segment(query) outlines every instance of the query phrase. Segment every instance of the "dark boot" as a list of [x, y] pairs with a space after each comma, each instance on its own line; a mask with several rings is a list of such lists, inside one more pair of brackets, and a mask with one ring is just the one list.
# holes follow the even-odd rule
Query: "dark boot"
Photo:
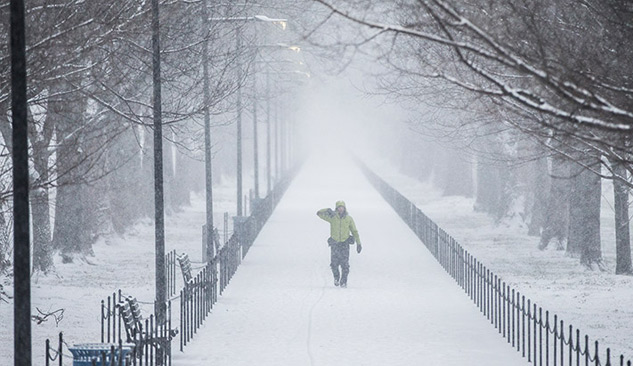
[[338, 265], [331, 265], [331, 267], [334, 279], [334, 285], [337, 286], [339, 285], [340, 278], [340, 274], [339, 270]]
[[343, 266], [342, 269], [342, 273], [340, 281], [340, 286], [343, 287], [347, 287], [347, 280], [349, 272], [349, 266]]

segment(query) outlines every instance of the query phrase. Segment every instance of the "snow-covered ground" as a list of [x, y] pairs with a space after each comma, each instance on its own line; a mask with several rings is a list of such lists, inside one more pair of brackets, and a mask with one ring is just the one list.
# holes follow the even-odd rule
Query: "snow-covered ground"
[[[58, 333], [63, 330], [66, 344], [100, 342], [100, 301], [120, 288], [124, 294], [136, 296], [141, 303], [145, 314], [153, 313], [154, 285], [154, 221], [146, 220], [134, 226], [123, 237], [115, 236], [101, 239], [94, 247], [95, 256], [70, 264], [56, 263], [55, 274], [34, 278], [32, 284], [32, 310], [35, 315], [38, 308], [46, 312], [64, 309], [63, 318], [58, 325], [52, 318], [40, 324], [32, 323], [33, 365], [44, 365], [45, 341], [48, 337], [56, 348]], [[192, 206], [166, 216], [165, 230], [167, 251], [174, 249], [179, 253], [188, 252], [194, 267], [200, 266], [202, 252], [201, 233], [205, 218], [204, 196], [192, 195]], [[13, 303], [0, 303], [0, 322], [4, 330], [0, 335], [0, 365], [13, 365]], [[214, 188], [214, 224], [222, 229], [224, 212], [235, 213], [235, 187], [228, 183]], [[67, 352], [68, 360], [63, 363], [71, 366], [71, 355]], [[179, 306], [176, 302], [172, 314], [176, 314]], [[181, 281], [180, 271], [176, 280]]]
[[[414, 235], [351, 163], [338, 167], [311, 161], [307, 163], [260, 234], [210, 317], [185, 351], [174, 356], [174, 365], [415, 365], [527, 365], [527, 361], [506, 344]], [[330, 225], [315, 216], [317, 209], [332, 206], [339, 199], [344, 199], [359, 230], [364, 249], [360, 255], [352, 250], [349, 288], [335, 288], [329, 266], [329, 249], [326, 242]]]
[[[293, 183], [210, 316], [183, 354], [175, 353], [174, 365], [305, 364], [330, 365], [409, 365], [413, 364], [518, 365], [526, 363], [484, 319], [465, 295], [444, 272], [420, 243], [360, 174], [357, 168], [349, 164], [338, 167], [310, 160]], [[633, 311], [626, 306], [633, 295], [633, 279], [606, 273], [587, 271], [577, 261], [555, 250], [536, 250], [537, 238], [526, 237], [518, 227], [497, 227], [487, 216], [472, 212], [472, 200], [458, 197], [444, 197], [434, 188], [396, 173], [386, 165], [375, 164], [374, 168], [479, 259], [512, 285], [535, 301], [612, 349], [631, 357]], [[64, 308], [64, 318], [57, 327], [53, 320], [32, 327], [34, 364], [43, 364], [45, 338], [55, 339], [59, 331], [64, 331], [67, 344], [99, 341], [99, 301], [118, 288], [144, 302], [152, 302], [154, 277], [153, 224], [149, 221], [138, 224], [123, 237], [110, 238], [95, 245], [95, 257], [76, 264], [57, 264], [56, 275], [33, 279], [33, 307], [49, 311]], [[364, 246], [362, 254], [351, 253], [351, 272], [348, 289], [335, 288], [331, 283], [327, 245], [328, 227], [314, 214], [317, 209], [333, 205], [338, 199], [344, 199], [357, 223]], [[192, 206], [166, 217], [166, 248], [189, 253], [194, 262], [201, 259], [201, 227], [204, 222], [204, 204], [201, 196], [193, 196]], [[12, 365], [13, 351], [12, 304], [0, 303], [0, 323], [6, 328], [0, 335], [0, 365]], [[223, 211], [234, 211], [234, 188], [227, 186], [215, 189], [216, 224], [220, 224]], [[604, 218], [604, 255], [608, 266], [613, 264], [613, 233], [609, 234], [609, 219]], [[151, 305], [145, 305], [144, 311], [151, 312]]]
[[619, 358], [620, 354], [625, 354], [625, 360], [633, 360], [633, 310], [629, 305], [633, 296], [633, 276], [615, 276], [615, 240], [612, 185], [608, 182], [603, 182], [601, 229], [602, 251], [606, 271], [592, 271], [579, 264], [579, 260], [566, 255], [564, 251], [556, 250], [554, 243], [550, 243], [549, 248], [543, 251], [538, 249], [539, 237], [527, 236], [527, 229], [515, 221], [497, 224], [486, 214], [473, 212], [474, 199], [454, 196], [443, 196], [441, 191], [427, 183], [423, 183], [398, 173], [388, 162], [378, 158], [367, 160], [371, 168], [390, 184], [414, 203], [427, 215], [491, 270], [501, 277], [506, 283], [530, 298], [545, 310], [549, 311], [589, 336], [591, 340], [599, 340], [603, 360], [606, 347], [610, 347], [613, 355]]

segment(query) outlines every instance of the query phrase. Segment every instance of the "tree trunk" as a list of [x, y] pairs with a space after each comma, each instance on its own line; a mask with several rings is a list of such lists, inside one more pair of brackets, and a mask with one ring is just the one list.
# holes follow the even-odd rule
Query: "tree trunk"
[[178, 149], [176, 149], [175, 160], [176, 164], [174, 182], [176, 182], [174, 189], [174, 204], [178, 207], [182, 207], [190, 205], [190, 193], [192, 184], [191, 180], [195, 176], [189, 173], [192, 167], [191, 160]]
[[66, 100], [53, 101], [49, 102], [49, 118], [54, 118], [54, 122], [58, 147], [56, 151], [56, 164], [58, 180], [58, 185], [56, 194], [55, 219], [53, 241], [55, 249], [60, 250], [64, 262], [72, 262], [75, 254], [92, 254], [92, 243], [93, 235], [91, 221], [94, 217], [95, 213], [91, 204], [96, 198], [87, 191], [86, 185], [82, 183], [83, 177], [81, 162], [84, 153], [81, 144], [80, 135], [76, 132], [76, 127], [82, 124], [83, 115], [85, 104], [85, 98], [68, 95]]
[[151, 178], [144, 176], [141, 157], [142, 152], [139, 148], [134, 129], [130, 128], [118, 138], [110, 153], [109, 158], [111, 165], [110, 170], [115, 169], [108, 177], [108, 199], [110, 211], [110, 218], [114, 231], [122, 235], [128, 227], [136, 222], [140, 217], [147, 216], [148, 197], [144, 193], [146, 189], [145, 184]]
[[476, 191], [477, 193], [474, 210], [477, 211], [488, 213], [498, 221], [502, 219], [508, 212], [512, 199], [509, 188], [512, 184], [513, 178], [508, 167], [503, 166], [504, 162], [487, 162], [479, 159], [477, 163], [477, 178]]
[[408, 129], [401, 132], [400, 138], [401, 144], [399, 144], [399, 169], [401, 173], [419, 180], [423, 182], [427, 180], [432, 174], [438, 163], [436, 157], [438, 154], [437, 147], [424, 141], [415, 133]]
[[[628, 203], [629, 190], [628, 186], [619, 179], [613, 179], [614, 196], [615, 216], [616, 252], [616, 274], [633, 274], [631, 255], [631, 250], [629, 226], [629, 201]], [[612, 166], [615, 175], [625, 180], [627, 179], [627, 171], [622, 163], [613, 161]]]
[[[12, 222], [11, 209], [10, 209], [8, 200], [0, 200], [0, 275], [4, 274], [12, 264], [11, 256], [13, 244], [12, 239], [12, 235], [9, 222]], [[7, 117], [8, 100], [4, 102], [0, 102], [0, 132], [9, 151], [9, 156], [11, 156], [12, 146], [12, 133], [11, 124]], [[2, 192], [3, 196], [7, 192]]]
[[53, 134], [53, 127], [51, 121], [47, 119], [40, 122], [42, 125], [37, 128], [35, 122], [30, 117], [31, 125], [34, 127], [29, 129], [29, 135], [32, 147], [33, 167], [37, 177], [32, 178], [31, 209], [33, 228], [33, 270], [46, 273], [53, 267], [52, 255], [53, 253], [51, 239], [50, 200], [48, 187], [51, 167], [49, 163], [51, 155], [50, 145]]
[[[591, 268], [593, 264], [601, 264], [600, 221], [601, 179], [597, 174], [577, 164], [573, 164], [572, 170], [570, 204], [569, 237], [567, 252], [573, 255], [580, 255], [580, 259], [581, 263]], [[600, 169], [600, 162], [598, 158], [594, 157], [582, 160], [591, 168], [596, 169]]]
[[[60, 179], [56, 197], [54, 237], [54, 247], [60, 250], [65, 262], [73, 262], [73, 254], [92, 254], [91, 228], [89, 224], [89, 217], [95, 213], [87, 209], [86, 204], [94, 198], [87, 195], [81, 184], [75, 179], [75, 175], [70, 171], [65, 179]], [[69, 169], [68, 164], [62, 164], [58, 163], [61, 169]]]
[[39, 271], [46, 274], [53, 266], [52, 255], [53, 251], [51, 245], [51, 230], [49, 196], [48, 188], [40, 187], [31, 193], [32, 195], [31, 203], [33, 232], [33, 271]]
[[528, 218], [528, 235], [535, 236], [541, 235], [541, 230], [546, 224], [547, 207], [548, 205], [547, 194], [551, 187], [551, 181], [548, 172], [547, 162], [546, 158], [542, 157], [531, 163], [527, 178], [529, 186], [526, 194], [530, 196], [529, 207], [526, 208]]
[[436, 156], [441, 157], [434, 163], [438, 187], [443, 189], [443, 196], [455, 196], [473, 197], [473, 168], [471, 164], [467, 162], [465, 157], [460, 155], [460, 153], [451, 148], [447, 148], [441, 150]]
[[143, 133], [143, 144], [141, 158], [141, 176], [137, 178], [143, 183], [140, 192], [143, 204], [142, 209], [143, 215], [147, 217], [154, 218], [154, 169], [154, 153], [153, 130], [149, 128], [144, 128]]
[[552, 238], [556, 238], [557, 250], [563, 250], [568, 239], [569, 221], [569, 217], [570, 211], [569, 206], [572, 180], [570, 177], [570, 162], [559, 156], [553, 156], [551, 163], [551, 181], [549, 194], [546, 204], [544, 225], [541, 234], [541, 240], [539, 245], [539, 249], [545, 249], [549, 244]]
[[[164, 202], [165, 212], [169, 213], [174, 211], [178, 211], [178, 207], [176, 203], [175, 193], [177, 190], [174, 171], [176, 162], [175, 163], [174, 154], [175, 148], [174, 144], [165, 137], [163, 137], [163, 171], [164, 193]], [[173, 131], [164, 131], [171, 135], [171, 139], [173, 142], [174, 136]]]
[[[31, 196], [30, 203], [33, 228], [33, 271], [39, 271], [46, 274], [53, 266], [52, 256], [50, 210], [49, 193], [47, 185], [49, 178], [49, 159], [51, 154], [49, 148], [52, 135], [52, 130], [49, 121], [43, 120], [41, 128], [30, 127], [28, 132], [32, 150], [33, 166], [35, 174], [31, 174]], [[6, 118], [6, 109], [0, 105], [0, 127], [0, 132], [10, 153], [12, 151], [12, 132], [10, 123]], [[36, 126], [30, 113], [28, 117], [31, 126]]]
[[483, 160], [478, 158], [476, 170], [476, 192], [475, 211], [484, 212], [490, 212], [496, 205], [496, 201], [498, 197], [496, 193], [498, 184], [498, 180], [491, 166], [487, 163], [482, 161]]

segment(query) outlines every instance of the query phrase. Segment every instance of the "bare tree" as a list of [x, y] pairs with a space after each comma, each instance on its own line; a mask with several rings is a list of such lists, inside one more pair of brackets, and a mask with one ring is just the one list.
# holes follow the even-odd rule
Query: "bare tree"
[[[34, 198], [31, 203], [36, 232], [34, 236], [34, 265], [36, 270], [46, 271], [50, 269], [51, 239], [69, 261], [75, 253], [89, 254], [93, 243], [104, 227], [110, 225], [120, 231], [135, 220], [121, 221], [116, 199], [105, 199], [137, 188], [138, 182], [148, 178], [151, 144], [146, 143], [147, 127], [151, 118], [150, 85], [149, 8], [130, 1], [98, 4], [71, 0], [61, 0], [53, 2], [32, 2], [28, 4], [28, 21], [33, 31], [28, 34], [27, 44], [31, 120], [30, 139], [34, 169], [31, 179]], [[172, 148], [193, 149], [197, 147], [181, 145], [190, 136], [200, 135], [203, 106], [206, 101], [219, 113], [222, 101], [233, 93], [238, 83], [230, 74], [236, 54], [233, 41], [223, 41], [235, 28], [203, 19], [199, 15], [202, 2], [189, 3], [165, 1], [160, 5], [165, 8], [162, 32], [166, 45], [164, 49], [165, 123], [171, 131]], [[0, 58], [0, 130], [4, 137], [4, 145], [10, 152], [10, 125], [6, 110], [8, 94], [8, 56]], [[202, 99], [200, 61], [201, 46], [205, 38], [211, 42], [213, 50], [211, 60], [214, 70], [211, 82], [214, 87], [209, 102]], [[51, 227], [49, 190], [55, 189], [55, 228]], [[137, 218], [145, 214], [142, 210], [130, 210], [122, 217]], [[125, 180], [120, 174], [136, 173], [123, 191], [121, 185]], [[229, 6], [222, 12], [228, 15], [245, 10]], [[0, 2], [0, 14], [6, 15], [8, 1]], [[12, 187], [6, 185], [0, 194], [0, 198], [8, 196]], [[186, 186], [173, 181], [171, 188], [185, 191]], [[0, 23], [1, 37], [6, 37], [6, 23]], [[110, 195], [94, 194], [100, 190], [114, 190]], [[182, 171], [174, 161], [169, 172]], [[152, 204], [145, 196], [140, 207]], [[6, 49], [7, 42], [1, 42], [0, 49]], [[2, 246], [0, 258], [7, 254]], [[186, 204], [186, 199], [180, 199], [177, 204]], [[1, 162], [9, 161], [6, 154]]]
[[[587, 265], [600, 261], [598, 226], [593, 224], [599, 216], [594, 204], [599, 203], [599, 179], [586, 177], [585, 173], [617, 180], [628, 187], [632, 185], [625, 174], [614, 174], [613, 167], [600, 155], [621, 163], [618, 169], [630, 173], [632, 166], [627, 147], [618, 136], [627, 136], [633, 127], [632, 93], [630, 67], [633, 57], [625, 41], [632, 36], [633, 30], [624, 19], [633, 11], [627, 1], [585, 1], [563, 0], [553, 2], [492, 0], [488, 1], [461, 1], [441, 0], [399, 1], [390, 5], [393, 11], [387, 13], [375, 11], [382, 7], [373, 1], [341, 2], [318, 0], [330, 12], [328, 20], [335, 15], [366, 27], [367, 31], [335, 43], [357, 51], [371, 47], [371, 51], [394, 72], [387, 84], [392, 91], [407, 97], [428, 98], [428, 90], [441, 90], [450, 84], [481, 98], [483, 107], [493, 105], [506, 112], [500, 122], [509, 123], [522, 133], [530, 135], [555, 154], [574, 161], [576, 166], [570, 179], [576, 189], [572, 195], [570, 228], [575, 231], [584, 225], [582, 231], [570, 232], [570, 244], [582, 242], [581, 259]], [[573, 196], [585, 188], [585, 203], [593, 205], [590, 211], [583, 211]], [[557, 236], [562, 240], [561, 230], [546, 229], [542, 246], [550, 240], [545, 236]], [[592, 217], [579, 217], [581, 212]], [[462, 102], [472, 97], [464, 96]]]

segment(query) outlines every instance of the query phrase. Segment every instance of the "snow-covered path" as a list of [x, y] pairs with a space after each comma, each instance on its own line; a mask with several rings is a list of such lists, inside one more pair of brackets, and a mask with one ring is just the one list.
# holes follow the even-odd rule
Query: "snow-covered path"
[[[351, 162], [334, 168], [313, 159], [308, 162], [292, 184], [203, 326], [183, 353], [174, 352], [174, 365], [489, 365], [519, 365], [528, 364], [494, 329], [388, 205], [370, 185]], [[318, 209], [333, 206], [335, 201], [344, 199], [359, 230], [363, 246], [363, 253], [350, 252], [351, 270], [347, 289], [334, 287], [329, 267], [328, 224], [314, 215]]]

